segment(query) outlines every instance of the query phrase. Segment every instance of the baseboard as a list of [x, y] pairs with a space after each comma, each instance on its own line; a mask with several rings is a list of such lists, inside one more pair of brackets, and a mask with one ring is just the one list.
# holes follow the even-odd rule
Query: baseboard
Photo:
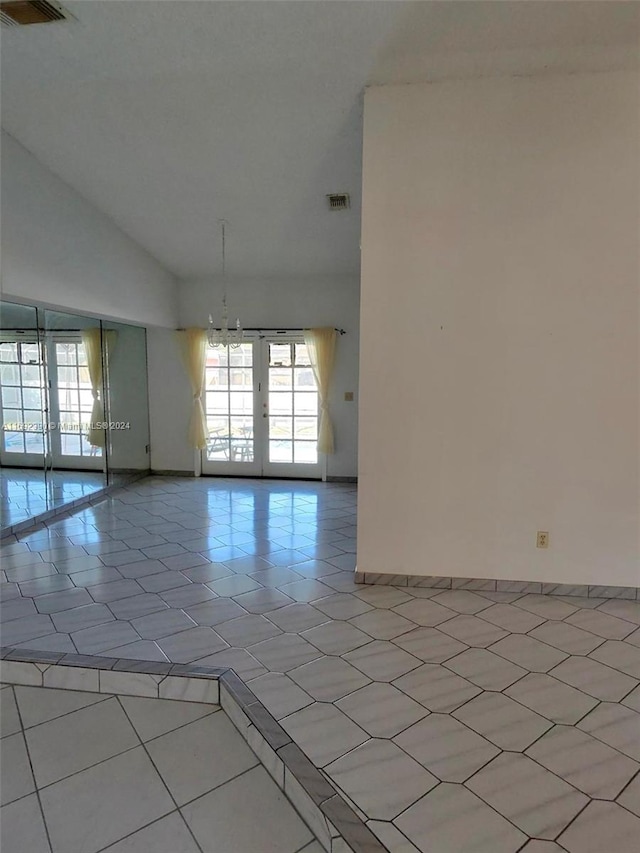
[[512, 593], [591, 597], [592, 598], [618, 598], [632, 600], [640, 600], [640, 587], [619, 586], [562, 584], [528, 581], [497, 579], [467, 578], [457, 577], [370, 573], [356, 570], [354, 579], [355, 583], [458, 590], [506, 592]]
[[176, 477], [186, 477], [195, 478], [195, 472], [192, 470], [183, 470], [161, 469], [152, 469], [150, 473], [153, 476]]
[[326, 482], [339, 483], [358, 483], [358, 478], [353, 476], [327, 476]]

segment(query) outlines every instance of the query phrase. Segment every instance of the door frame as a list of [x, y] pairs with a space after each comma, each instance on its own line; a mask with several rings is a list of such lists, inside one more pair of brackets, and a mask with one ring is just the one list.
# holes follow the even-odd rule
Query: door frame
[[[304, 343], [304, 331], [288, 331], [266, 333], [254, 332], [245, 332], [244, 341], [253, 344], [253, 427], [254, 459], [253, 463], [232, 461], [208, 460], [206, 450], [201, 451], [200, 469], [204, 476], [233, 476], [261, 478], [326, 480], [326, 455], [318, 452], [318, 463], [278, 463], [269, 461], [269, 344], [278, 342], [297, 343]], [[205, 418], [207, 416], [205, 399]]]

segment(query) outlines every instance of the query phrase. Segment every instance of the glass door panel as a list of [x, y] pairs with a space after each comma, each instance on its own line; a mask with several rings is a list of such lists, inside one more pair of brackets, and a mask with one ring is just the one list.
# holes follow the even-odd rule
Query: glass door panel
[[207, 446], [203, 454], [203, 472], [213, 474], [233, 474], [255, 476], [261, 473], [259, 455], [257, 451], [255, 421], [259, 383], [256, 384], [257, 360], [254, 356], [255, 342], [247, 340], [237, 348], [208, 348], [205, 372], [205, 397], [204, 404], [208, 433]]
[[318, 395], [306, 345], [302, 341], [293, 339], [286, 341], [264, 341], [265, 351], [268, 424], [267, 449], [263, 465], [263, 473], [268, 476], [297, 477], [321, 477], [321, 469], [317, 446], [318, 414]]
[[50, 423], [54, 425], [50, 432], [50, 446], [51, 462], [54, 469], [104, 470], [104, 451], [101, 447], [90, 444], [86, 437], [92, 418], [93, 396], [85, 346], [79, 333], [51, 331], [47, 333], [47, 360], [50, 382]]
[[45, 453], [45, 427], [44, 423], [45, 401], [45, 386], [42, 347], [37, 340], [22, 339], [18, 341], [3, 340], [0, 344], [0, 383], [2, 390], [1, 404], [2, 416], [2, 446], [0, 451], [3, 464], [29, 467], [34, 466], [42, 467]]

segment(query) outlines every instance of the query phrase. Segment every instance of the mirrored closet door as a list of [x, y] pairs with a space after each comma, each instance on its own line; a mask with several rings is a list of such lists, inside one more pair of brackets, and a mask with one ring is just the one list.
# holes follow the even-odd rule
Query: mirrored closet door
[[1, 526], [4, 532], [13, 526], [96, 493], [107, 485], [125, 482], [149, 470], [149, 430], [145, 328], [59, 311], [2, 301], [0, 305], [0, 413], [3, 425], [0, 440]]

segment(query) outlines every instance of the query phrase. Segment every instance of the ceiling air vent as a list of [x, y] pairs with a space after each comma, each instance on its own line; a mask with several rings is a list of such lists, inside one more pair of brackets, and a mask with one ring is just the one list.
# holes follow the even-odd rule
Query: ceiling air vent
[[3, 0], [0, 4], [0, 20], [3, 26], [8, 26], [12, 27], [54, 22], [67, 19], [70, 15], [64, 11], [60, 5], [46, 0]]
[[330, 210], [344, 210], [350, 208], [350, 198], [348, 193], [335, 193], [333, 194], [329, 194], [325, 197], [327, 198]]

